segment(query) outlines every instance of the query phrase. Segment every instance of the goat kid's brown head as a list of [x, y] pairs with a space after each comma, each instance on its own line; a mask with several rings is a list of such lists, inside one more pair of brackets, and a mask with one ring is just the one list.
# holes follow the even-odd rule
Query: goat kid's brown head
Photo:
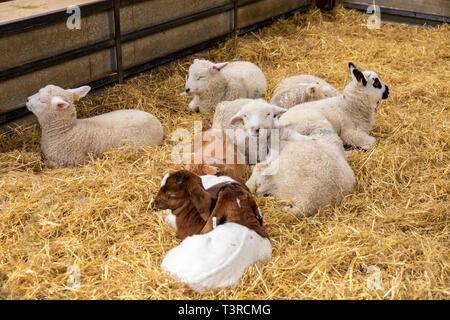
[[174, 215], [178, 215], [177, 209], [181, 208], [191, 202], [201, 216], [205, 221], [209, 218], [212, 199], [203, 187], [201, 178], [192, 172], [185, 170], [181, 170], [167, 174], [163, 177], [159, 191], [152, 205], [153, 209], [160, 210], [170, 209]]

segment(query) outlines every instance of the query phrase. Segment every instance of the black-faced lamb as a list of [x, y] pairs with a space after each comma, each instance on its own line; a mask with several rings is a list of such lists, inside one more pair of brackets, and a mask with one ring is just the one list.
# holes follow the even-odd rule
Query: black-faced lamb
[[335, 97], [320, 100], [297, 105], [291, 108], [280, 117], [280, 125], [286, 125], [296, 123], [307, 123], [315, 128], [315, 132], [324, 129], [336, 132], [340, 137], [345, 145], [348, 145], [368, 149], [372, 148], [376, 143], [376, 139], [369, 134], [374, 124], [376, 108], [379, 100], [388, 98], [389, 92], [388, 86], [382, 83], [377, 74], [372, 71], [367, 71], [361, 72], [350, 62], [349, 66], [351, 77], [351, 81], [345, 88], [342, 94]]

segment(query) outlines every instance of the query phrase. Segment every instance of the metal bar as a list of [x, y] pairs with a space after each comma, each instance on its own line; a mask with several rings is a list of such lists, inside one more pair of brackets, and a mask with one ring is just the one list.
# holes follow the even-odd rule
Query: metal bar
[[[446, 23], [450, 23], [450, 17], [423, 13], [403, 10], [393, 9], [392, 8], [380, 7], [381, 12], [392, 15], [403, 16], [413, 18], [433, 21]], [[353, 4], [344, 2], [344, 8], [355, 9], [366, 12], [369, 5]]]
[[4, 124], [10, 122], [14, 120], [22, 117], [30, 113], [27, 107], [20, 107], [11, 111], [5, 112], [7, 113], [0, 114], [0, 124]]
[[246, 6], [253, 3], [260, 1], [262, 0], [238, 0], [239, 6], [240, 7]]
[[115, 41], [115, 45], [116, 61], [118, 81], [119, 83], [123, 83], [124, 81], [123, 75], [122, 52], [121, 39], [120, 16], [120, 0], [111, 0], [113, 1], [114, 9], [114, 19]]

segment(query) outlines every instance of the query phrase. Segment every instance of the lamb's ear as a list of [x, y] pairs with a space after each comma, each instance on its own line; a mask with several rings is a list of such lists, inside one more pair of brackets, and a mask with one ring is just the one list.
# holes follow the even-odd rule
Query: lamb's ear
[[352, 79], [356, 79], [357, 82], [363, 84], [361, 85], [365, 86], [367, 85], [367, 81], [364, 76], [362, 72], [358, 70], [352, 62], [349, 62], [349, 67]]
[[236, 125], [243, 122], [243, 114], [240, 112], [239, 112], [233, 116], [230, 120], [230, 125]]
[[186, 182], [186, 190], [190, 197], [190, 199], [204, 221], [207, 221], [210, 215], [210, 211], [212, 200], [208, 192], [204, 189], [200, 178], [198, 176], [194, 177], [190, 177]]
[[222, 69], [228, 65], [228, 62], [223, 62], [225, 63], [217, 63], [212, 65], [210, 71], [213, 72], [217, 72], [222, 70]]
[[56, 109], [66, 109], [70, 104], [61, 98], [56, 96], [51, 98], [51, 105]]
[[76, 100], [80, 99], [86, 96], [91, 89], [91, 87], [89, 86], [83, 86], [76, 88], [72, 89], [68, 89], [69, 92], [75, 95]]

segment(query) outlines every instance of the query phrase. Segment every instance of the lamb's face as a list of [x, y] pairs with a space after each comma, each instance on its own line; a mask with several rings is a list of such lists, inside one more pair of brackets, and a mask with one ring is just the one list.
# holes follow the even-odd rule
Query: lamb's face
[[230, 123], [233, 125], [242, 122], [243, 126], [249, 136], [258, 136], [260, 129], [272, 129], [278, 127], [278, 119], [283, 113], [287, 111], [286, 109], [270, 104], [261, 99], [260, 99], [247, 103], [235, 116], [231, 118]]
[[210, 86], [214, 81], [214, 77], [217, 77], [219, 74], [221, 69], [229, 63], [221, 63], [215, 64], [207, 60], [203, 60], [195, 59], [192, 65], [190, 66], [188, 79], [186, 83], [185, 89], [187, 94], [191, 94], [200, 95], [208, 90]]
[[49, 86], [45, 86], [47, 87], [42, 88], [35, 94], [29, 97], [28, 97], [26, 105], [29, 111], [33, 112], [38, 118], [38, 119], [42, 116], [45, 111], [49, 107], [51, 98], [49, 90]]
[[349, 63], [350, 72], [353, 85], [357, 85], [369, 98], [372, 103], [376, 103], [378, 101], [382, 99], [387, 99], [389, 94], [389, 88], [381, 81], [376, 73], [372, 71], [366, 71], [362, 72], [357, 69], [352, 63]]
[[68, 89], [66, 90], [54, 85], [47, 85], [46, 87], [42, 88], [35, 94], [29, 97], [28, 97], [26, 105], [28, 109], [36, 115], [41, 124], [47, 119], [61, 116], [64, 114], [75, 114], [74, 100], [84, 97], [89, 91], [91, 87], [85, 86], [74, 89]]
[[372, 71], [364, 71], [363, 73], [367, 81], [366, 89], [368, 93], [368, 94], [374, 101], [378, 101], [382, 99], [387, 99], [389, 94], [389, 90], [387, 86], [381, 81], [376, 73]]

